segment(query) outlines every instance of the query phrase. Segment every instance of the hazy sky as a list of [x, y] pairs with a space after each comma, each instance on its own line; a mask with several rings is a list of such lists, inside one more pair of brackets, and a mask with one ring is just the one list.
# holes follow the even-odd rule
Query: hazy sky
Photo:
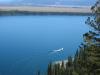
[[15, 0], [0, 0], [0, 2], [8, 2], [13, 1]]
[[[15, 0], [0, 0], [0, 2], [8, 2], [13, 1]], [[68, 1], [81, 1], [79, 0], [65, 0]], [[63, 0], [57, 0], [60, 1], [65, 1]], [[17, 1], [18, 0], [16, 0], [16, 1]], [[33, 0], [33, 1], [34, 1], [35, 0]], [[44, 0], [44, 1], [45, 1], [46, 0]]]
[[[58, 1], [86, 1], [86, 0], [58, 0]], [[14, 1], [14, 0], [0, 0], [0, 2], [10, 2], [10, 1]], [[46, 1], [46, 0], [43, 0], [43, 1]], [[16, 2], [17, 0], [15, 0]], [[18, 0], [21, 1], [21, 0]], [[33, 1], [35, 1], [33, 0]], [[48, 0], [47, 0], [48, 1]], [[91, 1], [91, 0], [90, 1]]]

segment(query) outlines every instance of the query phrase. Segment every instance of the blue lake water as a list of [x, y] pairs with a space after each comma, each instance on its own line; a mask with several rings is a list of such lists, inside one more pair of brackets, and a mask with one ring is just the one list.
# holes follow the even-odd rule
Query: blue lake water
[[[0, 75], [35, 75], [35, 72], [39, 69], [45, 70], [49, 62], [54, 61], [67, 59], [68, 56], [73, 56], [78, 47], [82, 41], [82, 34], [83, 34], [89, 30], [87, 25], [84, 23], [87, 17], [88, 16], [47, 16], [43, 15], [45, 16], [1, 16], [0, 19]], [[64, 51], [51, 54], [49, 52], [56, 49], [60, 49], [58, 48], [64, 48]]]

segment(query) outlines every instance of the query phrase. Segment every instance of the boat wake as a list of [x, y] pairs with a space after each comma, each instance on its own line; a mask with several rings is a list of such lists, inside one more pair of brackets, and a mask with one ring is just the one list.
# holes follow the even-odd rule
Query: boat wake
[[59, 48], [61, 49], [55, 49], [57, 50], [50, 51], [50, 54], [56, 53], [64, 51], [64, 48]]

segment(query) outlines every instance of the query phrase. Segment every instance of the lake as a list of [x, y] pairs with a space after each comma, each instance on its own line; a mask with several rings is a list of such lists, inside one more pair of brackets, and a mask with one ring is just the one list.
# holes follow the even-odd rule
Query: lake
[[[36, 15], [38, 16], [33, 15], [30, 16], [1, 16], [0, 19], [0, 75], [35, 75], [35, 72], [40, 69], [44, 70], [42, 71], [46, 70], [47, 66], [48, 63], [50, 62], [67, 59], [68, 56], [73, 56], [81, 42], [83, 41], [83, 39], [82, 35], [89, 30], [88, 26], [86, 24], [85, 26], [85, 21], [87, 18], [87, 16], [71, 16], [65, 15], [67, 16], [51, 15], [42, 15], [44, 16]], [[64, 50], [60, 52], [50, 53], [54, 50], [57, 50], [61, 48], [65, 49]]]

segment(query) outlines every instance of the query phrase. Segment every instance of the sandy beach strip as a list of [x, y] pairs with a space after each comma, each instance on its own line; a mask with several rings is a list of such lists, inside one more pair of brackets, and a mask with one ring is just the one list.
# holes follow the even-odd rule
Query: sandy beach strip
[[[55, 61], [54, 60], [53, 65], [58, 64], [61, 66], [63, 61], [65, 68], [66, 66], [67, 61], [68, 63], [68, 59], [66, 59], [64, 60]], [[74, 58], [72, 58], [72, 61], [74, 61]]]
[[23, 12], [21, 11], [34, 12], [42, 12], [47, 13], [45, 12], [54, 13], [76, 13], [85, 14], [89, 14], [90, 13], [91, 15], [92, 12], [90, 8], [91, 7], [48, 7], [50, 6], [45, 7], [41, 7], [27, 6], [0, 6], [0, 11], [19, 11]]

